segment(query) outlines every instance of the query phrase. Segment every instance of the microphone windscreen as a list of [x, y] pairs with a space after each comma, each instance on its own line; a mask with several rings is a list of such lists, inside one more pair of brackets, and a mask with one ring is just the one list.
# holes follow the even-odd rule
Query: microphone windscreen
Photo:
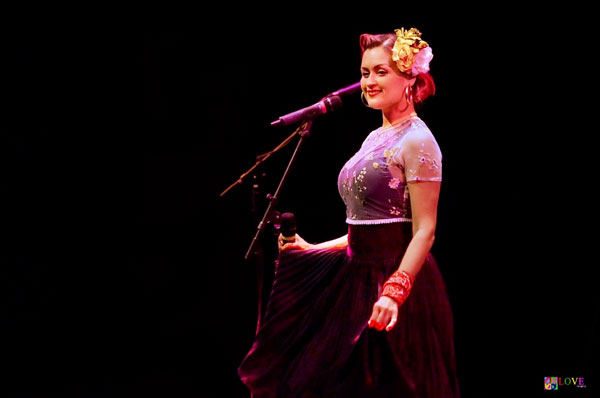
[[281, 214], [280, 223], [280, 230], [283, 237], [294, 237], [296, 233], [296, 223], [295, 214], [288, 212]]
[[341, 108], [342, 106], [342, 101], [340, 97], [338, 96], [331, 96], [325, 98], [325, 102], [326, 106], [328, 112], [334, 111]]

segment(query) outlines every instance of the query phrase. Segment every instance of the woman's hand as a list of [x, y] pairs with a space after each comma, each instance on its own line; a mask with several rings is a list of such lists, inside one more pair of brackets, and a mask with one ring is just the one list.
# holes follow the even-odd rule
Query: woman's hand
[[390, 297], [385, 296], [381, 296], [374, 305], [372, 315], [368, 322], [369, 328], [374, 328], [378, 331], [382, 331], [385, 327], [386, 332], [390, 330], [396, 325], [398, 314], [398, 303]]
[[283, 251], [292, 249], [301, 250], [305, 250], [314, 248], [314, 245], [308, 243], [301, 237], [297, 233], [295, 236], [295, 242], [285, 243], [280, 233], [278, 240], [278, 245], [279, 251]]
[[295, 237], [295, 241], [290, 243], [286, 244], [281, 234], [280, 233], [278, 240], [278, 246], [280, 251], [284, 250], [295, 249], [300, 250], [315, 249], [313, 250], [322, 249], [333, 249], [346, 248], [348, 245], [347, 235], [328, 241], [316, 244], [311, 244], [306, 242], [303, 238], [296, 234]]

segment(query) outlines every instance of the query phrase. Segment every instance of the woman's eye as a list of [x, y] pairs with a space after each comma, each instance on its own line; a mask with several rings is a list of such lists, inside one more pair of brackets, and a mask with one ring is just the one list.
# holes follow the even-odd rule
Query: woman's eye
[[362, 76], [366, 78], [370, 75], [369, 74], [368, 72], [362, 72]]
[[379, 70], [378, 72], [377, 70], [377, 74], [382, 76], [387, 74], [387, 71], [383, 70]]

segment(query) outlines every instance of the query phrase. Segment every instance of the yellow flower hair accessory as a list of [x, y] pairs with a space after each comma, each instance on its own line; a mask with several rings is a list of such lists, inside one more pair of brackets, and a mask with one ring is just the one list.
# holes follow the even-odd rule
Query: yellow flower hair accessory
[[414, 28], [407, 30], [403, 28], [394, 30], [397, 36], [396, 41], [392, 50], [392, 59], [396, 64], [399, 70], [404, 73], [408, 73], [415, 76], [421, 73], [425, 73], [429, 71], [429, 64], [433, 56], [431, 49], [426, 41], [421, 40], [421, 33], [418, 29]]

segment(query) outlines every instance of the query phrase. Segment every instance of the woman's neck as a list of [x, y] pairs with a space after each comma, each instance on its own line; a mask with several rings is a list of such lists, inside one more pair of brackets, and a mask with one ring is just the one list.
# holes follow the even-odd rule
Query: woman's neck
[[382, 111], [383, 121], [382, 127], [384, 128], [401, 123], [409, 118], [417, 115], [414, 108], [414, 105], [411, 103], [406, 109], [400, 110], [394, 109], [390, 111]]

